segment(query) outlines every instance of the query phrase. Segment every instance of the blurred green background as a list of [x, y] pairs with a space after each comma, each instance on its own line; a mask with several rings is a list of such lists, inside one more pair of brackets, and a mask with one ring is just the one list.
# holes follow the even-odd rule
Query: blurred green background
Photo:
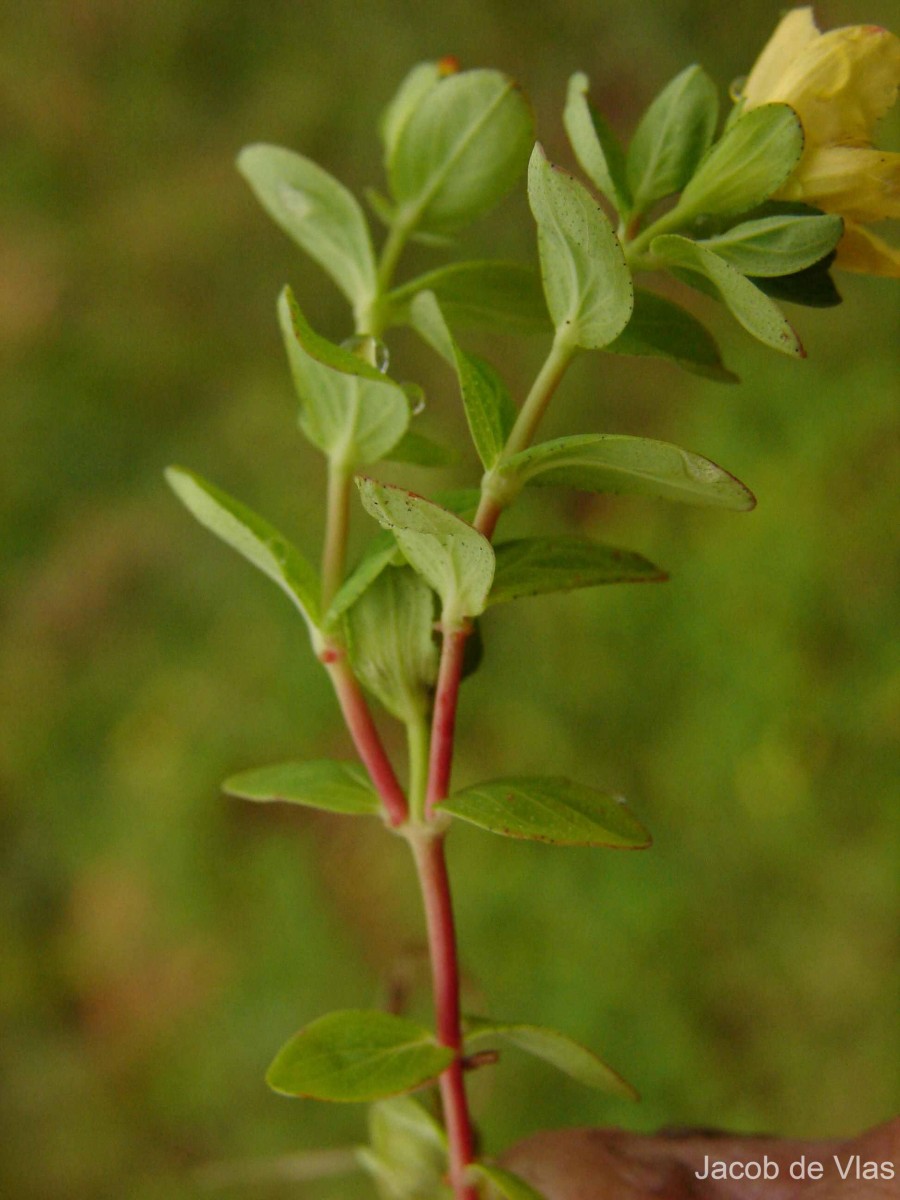
[[[0, 195], [3, 535], [0, 932], [0, 1194], [18, 1200], [190, 1197], [201, 1193], [190, 1171], [206, 1161], [279, 1154], [361, 1138], [362, 1111], [289, 1101], [268, 1093], [261, 1077], [275, 1049], [304, 1022], [329, 1009], [381, 1002], [387, 977], [422, 981], [422, 929], [404, 851], [373, 824], [242, 805], [217, 792], [226, 773], [282, 758], [348, 754], [333, 702], [292, 610], [267, 583], [194, 525], [162, 484], [161, 467], [178, 460], [210, 476], [316, 549], [323, 469], [293, 430], [293, 403], [274, 317], [274, 296], [287, 280], [323, 333], [349, 333], [340, 298], [258, 209], [232, 162], [243, 143], [263, 139], [303, 150], [358, 190], [381, 179], [375, 118], [412, 62], [445, 54], [515, 73], [532, 97], [550, 155], [571, 163], [559, 119], [568, 74], [583, 68], [614, 127], [627, 134], [650, 96], [690, 60], [702, 61], [723, 87], [746, 69], [776, 22], [779, 3], [469, 0], [449, 5], [370, 2], [48, 0], [4, 7], [0, 57], [4, 177]], [[822, 1136], [853, 1131], [896, 1111], [897, 717], [900, 706], [893, 543], [897, 519], [897, 291], [891, 282], [842, 277], [842, 308], [792, 311], [810, 356], [801, 364], [764, 351], [700, 298], [742, 383], [730, 389], [645, 362], [584, 356], [573, 371], [545, 430], [635, 432], [673, 440], [725, 464], [759, 494], [750, 516], [546, 492], [507, 527], [579, 531], [639, 550], [671, 570], [672, 582], [527, 601], [489, 616], [485, 665], [464, 691], [456, 780], [550, 770], [621, 789], [656, 834], [649, 854], [551, 850], [460, 829], [451, 844], [470, 1009], [558, 1026], [599, 1048], [645, 1095], [634, 1108], [584, 1091], [514, 1054], [476, 1080], [476, 1104], [488, 1150], [545, 1125], [616, 1122], [638, 1131], [689, 1123]], [[464, 432], [450, 377], [409, 338], [392, 341], [394, 375], [426, 384], [430, 431]], [[463, 238], [466, 253], [532, 259], [532, 229], [522, 191]], [[538, 341], [477, 341], [521, 394], [546, 348]], [[822, 25], [891, 20], [892, 1], [821, 3]], [[351, 1180], [307, 1194], [364, 1198], [369, 1185]], [[473, 456], [441, 485], [476, 479]], [[403, 273], [441, 261], [416, 249]], [[284, 1194], [258, 1185], [234, 1195]]]

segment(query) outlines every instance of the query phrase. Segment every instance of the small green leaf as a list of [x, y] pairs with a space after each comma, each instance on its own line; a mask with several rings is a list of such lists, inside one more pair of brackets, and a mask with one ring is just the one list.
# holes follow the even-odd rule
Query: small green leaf
[[382, 114], [378, 124], [378, 131], [385, 149], [385, 163], [389, 165], [396, 150], [397, 143], [402, 130], [426, 95], [439, 83], [442, 77], [442, 72], [437, 62], [424, 62], [414, 66], [401, 83], [397, 91]]
[[380, 531], [369, 545], [356, 567], [346, 579], [334, 597], [324, 618], [323, 624], [326, 629], [334, 629], [340, 618], [356, 601], [388, 565], [402, 565], [404, 560], [392, 535], [386, 531]]
[[710, 150], [685, 188], [677, 206], [679, 212], [693, 217], [702, 214], [737, 214], [754, 208], [778, 190], [794, 169], [802, 153], [804, 141], [802, 125], [794, 110], [785, 104], [766, 104], [751, 110], [737, 120]]
[[711, 250], [686, 238], [676, 235], [662, 235], [651, 241], [651, 252], [671, 267], [678, 268], [703, 281], [709, 281], [722, 301], [741, 325], [758, 340], [783, 353], [802, 358], [805, 353], [796, 333], [775, 303], [736, 269]]
[[519, 1176], [503, 1168], [478, 1161], [472, 1163], [468, 1169], [468, 1173], [475, 1182], [480, 1179], [488, 1182], [495, 1196], [497, 1193], [506, 1200], [545, 1200], [544, 1195], [536, 1190]]
[[428, 338], [441, 354], [448, 353], [457, 373], [467, 421], [475, 447], [484, 466], [489, 470], [497, 463], [516, 418], [517, 411], [508, 391], [496, 371], [482, 360], [462, 350], [453, 337], [434, 294], [422, 291], [416, 298], [414, 305], [416, 319], [427, 332]]
[[536, 537], [512, 540], [495, 546], [496, 571], [489, 599], [491, 605], [523, 597], [621, 582], [664, 581], [668, 575], [639, 554], [572, 537]]
[[289, 762], [242, 772], [227, 779], [221, 789], [228, 795], [256, 802], [285, 802], [347, 815], [379, 815], [380, 803], [363, 769], [355, 763], [327, 760]]
[[489, 831], [508, 837], [568, 845], [643, 848], [651, 844], [651, 836], [625, 805], [621, 798], [560, 777], [510, 777], [478, 784], [456, 793], [439, 805], [440, 809]]
[[725, 233], [705, 240], [700, 244], [713, 251], [745, 275], [763, 277], [790, 275], [810, 267], [831, 253], [843, 234], [843, 220], [840, 216], [823, 214], [818, 216], [779, 216], [750, 221], [734, 226]]
[[627, 159], [627, 175], [634, 201], [633, 212], [644, 213], [657, 201], [682, 189], [690, 178], [712, 141], [718, 117], [718, 99], [714, 83], [701, 67], [693, 64], [675, 77], [654, 100], [642, 118], [629, 148]]
[[587, 348], [601, 348], [613, 340], [627, 324], [633, 305], [633, 287], [622, 249], [610, 224], [596, 200], [570, 175], [549, 163], [540, 146], [536, 145], [530, 161], [528, 177], [529, 201], [537, 224], [539, 253], [547, 305], [556, 330], [572, 344]]
[[357, 1150], [360, 1162], [381, 1186], [386, 1196], [406, 1200], [452, 1200], [452, 1192], [441, 1183], [447, 1169], [447, 1150], [446, 1137], [439, 1123], [411, 1096], [398, 1096], [372, 1104], [369, 1114], [370, 1146]]
[[510, 190], [525, 167], [534, 132], [530, 107], [513, 81], [495, 70], [473, 70], [445, 77], [423, 95], [399, 131], [388, 165], [391, 190], [398, 205], [398, 219], [403, 225], [442, 234], [464, 226], [495, 205]]
[[346, 614], [345, 625], [350, 655], [356, 676], [382, 703], [389, 712], [403, 722], [411, 722], [426, 716], [438, 669], [438, 654], [433, 634], [435, 599], [430, 587], [409, 567], [390, 567], [382, 571]]
[[452, 264], [436, 269], [414, 279], [390, 292], [386, 298], [391, 324], [411, 324], [410, 303], [420, 292], [429, 291], [435, 295], [446, 317], [456, 325], [472, 325], [504, 331], [517, 330], [523, 332], [546, 331], [550, 324], [539, 276], [532, 268], [518, 264], [489, 261], [471, 261]]
[[459, 460], [459, 455], [456, 450], [438, 443], [416, 431], [409, 429], [384, 457], [388, 461], [399, 462], [428, 467], [443, 467], [455, 465]]
[[344, 1010], [321, 1017], [303, 1029], [283, 1046], [269, 1068], [266, 1078], [269, 1087], [282, 1094], [343, 1102], [366, 1102], [405, 1092], [437, 1077], [453, 1060], [453, 1051], [437, 1042], [432, 1032], [405, 1019], [380, 1011]]
[[344, 186], [311, 160], [286, 149], [258, 143], [247, 147], [238, 156], [237, 165], [262, 205], [279, 226], [328, 272], [358, 312], [364, 312], [377, 293], [376, 268], [369, 228], [358, 202]]
[[724, 366], [717, 344], [705, 326], [686, 310], [657, 294], [636, 287], [633, 314], [628, 324], [620, 335], [605, 348], [609, 352], [625, 355], [662, 357], [671, 361], [693, 374], [727, 383], [737, 382], [737, 376]]
[[548, 1063], [578, 1082], [590, 1087], [634, 1100], [638, 1099], [637, 1092], [591, 1050], [555, 1029], [523, 1023], [499, 1023], [489, 1019], [465, 1017], [465, 1043], [467, 1051], [487, 1043], [506, 1042]]
[[173, 466], [166, 469], [165, 476], [171, 488], [200, 523], [210, 530], [275, 582], [296, 605], [312, 631], [319, 622], [319, 580], [316, 572], [295, 547], [270, 524], [247, 507], [201, 477], [182, 468]]
[[363, 505], [372, 516], [393, 533], [401, 550], [409, 563], [440, 596], [442, 603], [442, 622], [449, 628], [455, 627], [465, 619], [479, 615], [485, 609], [494, 571], [494, 554], [490, 543], [471, 526], [447, 510], [413, 493], [366, 478], [357, 479]]
[[589, 79], [584, 73], [577, 73], [570, 78], [563, 118], [568, 137], [581, 168], [600, 193], [607, 198], [619, 214], [628, 214], [632, 205], [626, 174], [624, 152], [612, 131], [588, 99]]
[[312, 443], [351, 470], [361, 463], [379, 461], [395, 447], [406, 431], [410, 418], [409, 402], [403, 390], [374, 367], [349, 350], [331, 343], [314, 332], [303, 317], [289, 288], [285, 288], [279, 297], [278, 314], [293, 379], [301, 404], [301, 428]]
[[503, 466], [503, 473], [528, 484], [546, 486], [567, 486], [586, 491], [641, 494], [692, 504], [746, 510], [756, 505], [752, 493], [738, 480], [708, 459], [665, 442], [622, 435], [574, 435], [542, 443], [514, 456]]

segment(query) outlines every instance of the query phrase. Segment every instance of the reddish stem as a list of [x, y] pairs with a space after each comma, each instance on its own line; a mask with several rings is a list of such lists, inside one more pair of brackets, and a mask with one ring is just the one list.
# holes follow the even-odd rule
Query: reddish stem
[[453, 753], [455, 724], [465, 645], [471, 628], [468, 623], [463, 627], [446, 632], [443, 638], [440, 664], [433, 711], [426, 806], [427, 817], [433, 816], [434, 807], [448, 795]]
[[322, 656], [336, 693], [343, 716], [357, 751], [382, 801], [390, 823], [395, 828], [403, 824], [408, 818], [407, 800], [385, 751], [367, 703], [342, 651], [332, 652]]
[[431, 964], [438, 1040], [455, 1052], [454, 1061], [442, 1073], [439, 1080], [449, 1151], [449, 1178], [457, 1200], [477, 1200], [477, 1189], [466, 1183], [466, 1172], [474, 1157], [474, 1142], [465, 1089], [462, 1059], [463, 1049], [459, 998], [460, 986], [456, 939], [450, 887], [444, 848], [444, 834], [423, 833], [409, 838], [416, 864], [426, 917]]

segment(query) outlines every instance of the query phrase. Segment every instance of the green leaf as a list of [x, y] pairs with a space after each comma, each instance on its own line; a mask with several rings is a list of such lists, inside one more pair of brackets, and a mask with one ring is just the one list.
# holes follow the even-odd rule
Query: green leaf
[[701, 214], [736, 214], [752, 209], [777, 191], [794, 169], [802, 153], [804, 141], [802, 125], [794, 110], [785, 104], [768, 104], [752, 109], [731, 125], [702, 161], [683, 192], [677, 207], [680, 213], [693, 216]]
[[431, 233], [446, 233], [469, 223], [496, 204], [512, 187], [525, 167], [533, 136], [532, 110], [512, 79], [494, 70], [476, 70], [448, 76], [425, 93], [400, 129], [388, 165], [391, 190], [398, 205], [398, 219], [405, 227], [417, 227]]
[[621, 798], [560, 777], [510, 777], [478, 784], [456, 793], [439, 805], [440, 809], [489, 831], [508, 837], [568, 845], [643, 848], [651, 844], [651, 836], [625, 805]]
[[482, 360], [462, 350], [453, 337], [433, 292], [422, 292], [416, 298], [414, 304], [415, 318], [421, 325], [427, 338], [442, 355], [449, 355], [457, 373], [467, 421], [475, 447], [484, 466], [489, 469], [495, 465], [502, 452], [517, 415], [517, 411], [508, 391], [496, 371]]
[[378, 815], [381, 810], [380, 802], [361, 766], [354, 763], [329, 760], [318, 760], [305, 762], [289, 762], [242, 772], [227, 779], [221, 789], [228, 795], [256, 802], [285, 802], [347, 815]]
[[547, 305], [556, 330], [573, 344], [586, 348], [601, 348], [613, 340], [627, 324], [633, 305], [633, 287], [622, 249], [610, 224], [596, 200], [570, 175], [549, 163], [540, 146], [536, 145], [530, 161], [528, 177], [529, 201], [537, 224], [539, 253]]
[[368, 1102], [407, 1091], [437, 1077], [453, 1060], [453, 1051], [437, 1042], [432, 1032], [405, 1019], [380, 1011], [344, 1010], [321, 1017], [303, 1029], [283, 1046], [269, 1068], [266, 1078], [269, 1087], [282, 1094], [343, 1102]]
[[700, 244], [713, 251], [743, 274], [760, 277], [792, 275], [817, 263], [834, 250], [843, 233], [843, 220], [840, 216], [823, 214], [818, 216], [779, 216], [750, 221], [734, 226], [725, 233], [705, 240]]
[[312, 632], [318, 624], [320, 583], [316, 572], [296, 548], [271, 525], [247, 507], [198, 475], [179, 467], [166, 468], [165, 475], [168, 484], [197, 520], [270, 578], [286, 593], [300, 611]]
[[237, 161], [238, 168], [267, 212], [281, 228], [327, 271], [359, 313], [366, 309], [377, 294], [376, 269], [369, 228], [361, 208], [350, 192], [328, 173], [307, 158], [286, 149], [257, 143], [242, 150]]
[[393, 290], [386, 298], [391, 324], [411, 324], [410, 304], [419, 293], [427, 291], [435, 295], [446, 317], [457, 325], [472, 325], [504, 331], [516, 330], [521, 332], [546, 331], [549, 326], [549, 319], [538, 273], [529, 267], [512, 263], [488, 261], [474, 261], [451, 264], [426, 273]]
[[278, 314], [293, 379], [301, 404], [301, 428], [310, 441], [325, 453], [351, 470], [361, 463], [379, 461], [395, 447], [406, 431], [410, 418], [409, 402], [403, 390], [374, 367], [349, 350], [332, 344], [314, 332], [303, 317], [289, 288], [285, 288], [279, 297]]
[[409, 567], [390, 567], [382, 571], [346, 614], [345, 624], [349, 652], [356, 676], [398, 720], [409, 722], [423, 718], [429, 709], [431, 695], [438, 671], [438, 653], [434, 638], [435, 602], [431, 588]]
[[503, 473], [529, 484], [545, 486], [563, 485], [586, 491], [640, 494], [692, 504], [746, 510], [756, 505], [752, 493], [733, 476], [706, 458], [662, 441], [621, 435], [574, 435], [539, 444], [511, 458], [503, 468]]
[[388, 565], [402, 565], [403, 559], [396, 542], [392, 535], [386, 531], [381, 531], [370, 543], [356, 567], [346, 579], [335, 595], [322, 623], [326, 629], [333, 629], [341, 617], [356, 601]]
[[833, 307], [841, 303], [842, 298], [830, 273], [836, 254], [832, 252], [820, 261], [807, 268], [788, 275], [769, 277], [750, 277], [752, 282], [768, 295], [776, 299], [815, 308]]
[[637, 1092], [591, 1050], [555, 1029], [520, 1023], [499, 1023], [489, 1019], [465, 1017], [465, 1043], [467, 1052], [486, 1043], [507, 1042], [553, 1066], [563, 1073], [586, 1086], [634, 1100], [638, 1099]]
[[495, 546], [496, 570], [488, 604], [501, 603], [522, 597], [621, 582], [663, 581], [668, 575], [639, 554], [572, 537], [536, 537], [512, 540]]
[[727, 383], [737, 382], [737, 376], [724, 366], [716, 342], [705, 326], [686, 310], [657, 294], [636, 287], [633, 314], [628, 324], [620, 335], [605, 348], [609, 352], [625, 355], [662, 357], [671, 361], [693, 374]]
[[455, 465], [459, 460], [459, 455], [456, 450], [438, 443], [416, 431], [409, 429], [384, 457], [388, 461], [408, 463], [414, 465], [429, 467], [443, 467]]
[[378, 131], [385, 149], [385, 164], [389, 165], [396, 150], [398, 139], [403, 129], [424, 98], [441, 80], [443, 73], [437, 62], [424, 62], [414, 66], [401, 83], [397, 91], [382, 114], [378, 124]]
[[679, 268], [712, 284], [716, 292], [735, 318], [746, 330], [763, 343], [783, 353], [797, 357], [805, 356], [801, 342], [777, 305], [736, 269], [711, 250], [686, 238], [676, 235], [662, 235], [651, 241], [651, 252], [671, 267]]
[[589, 79], [584, 73], [577, 73], [570, 78], [563, 118], [566, 131], [579, 165], [600, 193], [604, 195], [621, 215], [629, 213], [632, 203], [626, 173], [624, 152], [609, 126], [588, 99]]
[[446, 1137], [438, 1122], [411, 1096], [398, 1096], [372, 1104], [369, 1115], [370, 1150], [367, 1146], [356, 1151], [361, 1163], [382, 1187], [386, 1196], [411, 1200], [452, 1200], [452, 1192], [441, 1183], [447, 1170], [447, 1150]]
[[440, 596], [442, 603], [442, 622], [449, 628], [455, 627], [465, 619], [479, 615], [485, 609], [494, 571], [494, 552], [489, 542], [471, 526], [449, 511], [413, 493], [366, 478], [357, 479], [363, 505], [370, 514], [392, 533], [408, 562]]
[[642, 214], [657, 201], [683, 188], [712, 142], [718, 116], [718, 99], [714, 83], [701, 67], [693, 64], [675, 77], [652, 102], [639, 123], [627, 155], [627, 176], [634, 202], [632, 211]]
[[468, 1169], [468, 1174], [475, 1180], [482, 1179], [490, 1185], [493, 1191], [508, 1200], [545, 1200], [544, 1196], [519, 1176], [503, 1168], [478, 1161], [472, 1163]]

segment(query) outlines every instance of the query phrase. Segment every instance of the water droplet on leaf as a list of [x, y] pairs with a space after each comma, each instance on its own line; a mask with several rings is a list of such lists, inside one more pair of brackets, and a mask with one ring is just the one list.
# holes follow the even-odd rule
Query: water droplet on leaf
[[354, 335], [344, 340], [341, 344], [342, 348], [347, 350], [374, 366], [384, 375], [388, 370], [390, 358], [388, 349], [384, 342], [370, 335]]
[[412, 382], [403, 382], [401, 386], [408, 399], [412, 416], [420, 415], [425, 409], [426, 405], [425, 393], [422, 387], [416, 383]]

